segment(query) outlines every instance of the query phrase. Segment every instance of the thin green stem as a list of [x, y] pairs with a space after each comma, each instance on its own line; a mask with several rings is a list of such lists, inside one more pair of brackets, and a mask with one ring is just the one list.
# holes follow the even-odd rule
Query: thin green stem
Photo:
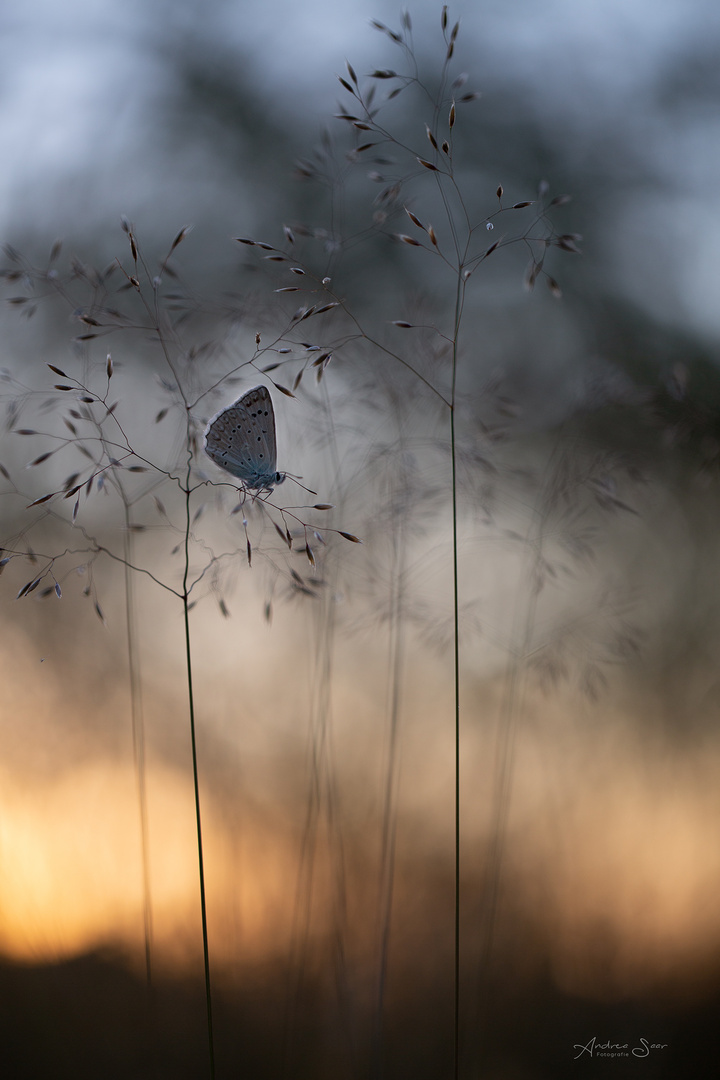
[[199, 878], [206, 998], [209, 1056], [211, 1080], [215, 1079], [215, 1066], [211, 990], [207, 919], [203, 849], [195, 719], [189, 616], [189, 595], [188, 588], [189, 566], [190, 514], [190, 468], [189, 465], [185, 488], [186, 504], [185, 563], [182, 593], [184, 617], [188, 691], [196, 822]]
[[459, 669], [459, 598], [458, 575], [457, 512], [455, 423], [455, 410], [453, 406], [451, 413], [452, 510], [453, 524], [453, 591], [454, 613], [454, 684], [455, 706], [455, 929], [454, 952], [454, 1045], [455, 1079], [459, 1077], [459, 988], [460, 978], [460, 692]]
[[452, 503], [453, 590], [454, 620], [454, 686], [455, 708], [455, 864], [454, 957], [454, 1078], [459, 1080], [460, 1059], [459, 1054], [460, 1007], [460, 681], [459, 658], [459, 594], [456, 434], [455, 420], [456, 414], [456, 392], [459, 325], [463, 307], [464, 287], [461, 265], [458, 270], [454, 326], [450, 412]]

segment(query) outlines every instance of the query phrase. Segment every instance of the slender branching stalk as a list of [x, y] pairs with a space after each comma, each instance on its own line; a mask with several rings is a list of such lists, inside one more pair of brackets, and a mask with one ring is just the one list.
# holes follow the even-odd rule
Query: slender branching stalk
[[209, 1060], [211, 1078], [215, 1078], [215, 1059], [209, 949], [202, 828], [194, 698], [189, 609], [191, 512], [191, 467], [188, 463], [184, 489], [185, 506], [184, 566], [182, 592], [188, 698], [192, 759], [197, 845], [198, 867], [202, 930]]
[[[338, 77], [351, 102], [349, 110], [342, 106], [338, 117], [357, 135], [354, 149], [348, 154], [350, 165], [341, 170], [327, 140], [314, 160], [300, 162], [300, 175], [320, 180], [331, 191], [331, 232], [334, 242], [333, 261], [338, 261], [337, 251], [351, 250], [359, 241], [385, 231], [400, 214], [411, 220], [416, 234], [390, 233], [390, 238], [437, 260], [454, 285], [454, 304], [449, 331], [403, 319], [393, 320], [400, 331], [432, 332], [450, 348], [450, 369], [446, 374], [429, 373], [371, 324], [371, 317], [356, 314], [348, 297], [333, 287], [329, 262], [319, 271], [313, 258], [303, 259], [292, 231], [286, 228], [286, 249], [244, 237], [239, 242], [266, 252], [273, 265], [296, 274], [296, 283], [284, 285], [275, 292], [303, 298], [303, 306], [292, 315], [291, 328], [331, 308], [338, 332], [332, 341], [325, 341], [319, 362], [325, 366], [331, 356], [353, 349], [360, 341], [391, 362], [411, 381], [415, 381], [446, 409], [449, 425], [452, 572], [454, 739], [454, 864], [453, 1035], [455, 1079], [460, 1076], [461, 962], [461, 720], [460, 593], [459, 541], [461, 522], [459, 474], [458, 386], [463, 355], [461, 336], [468, 283], [489, 257], [512, 243], [524, 243], [531, 256], [525, 284], [532, 288], [537, 278], [544, 275], [552, 293], [558, 297], [560, 289], [545, 267], [546, 254], [552, 245], [574, 251], [576, 237], [556, 237], [546, 218], [543, 200], [547, 185], [540, 185], [539, 199], [504, 205], [502, 187], [496, 188], [497, 209], [483, 215], [473, 211], [456, 175], [454, 134], [459, 108], [478, 98], [476, 93], [460, 93], [464, 76], [450, 84], [450, 69], [460, 24], [449, 27], [446, 6], [441, 17], [445, 54], [434, 95], [421, 78], [414, 50], [410, 16], [404, 12], [399, 33], [376, 21], [373, 25], [401, 48], [411, 71], [406, 75], [391, 70], [375, 71], [370, 89], [363, 87], [351, 63], [347, 64], [348, 78]], [[401, 154], [409, 168], [401, 179], [389, 180], [375, 204], [380, 206], [372, 227], [344, 237], [340, 195], [346, 172], [356, 163], [385, 146]], [[413, 87], [432, 111], [426, 127], [429, 150], [420, 149], [381, 121], [374, 91], [379, 80], [394, 86], [387, 100]], [[444, 220], [442, 229], [435, 228], [402, 197], [412, 180], [431, 178]], [[503, 236], [488, 245], [480, 239], [493, 230], [498, 218], [536, 206], [529, 224], [513, 236]], [[386, 904], [391, 893], [391, 873], [386, 863], [394, 849], [389, 830], [389, 797], [387, 789], [383, 820], [381, 874]], [[387, 959], [387, 941], [379, 952], [378, 1011], [382, 1009]], [[445, 135], [440, 133], [443, 111], [447, 117]], [[316, 162], [327, 162], [326, 174]], [[566, 197], [557, 197], [553, 204], [562, 204]], [[313, 231], [302, 228], [302, 235], [311, 236]], [[391, 759], [396, 750], [392, 734]]]
[[[313, 548], [328, 544], [333, 535], [358, 543], [355, 535], [331, 528], [318, 532], [318, 523], [305, 515], [308, 509], [326, 514], [331, 504], [279, 505], [270, 491], [252, 491], [241, 483], [209, 479], [199, 458], [198, 430], [207, 418], [198, 412], [208, 395], [228, 392], [225, 386], [250, 369], [273, 346], [258, 347], [249, 358], [224, 360], [220, 346], [217, 361], [207, 370], [194, 365], [196, 347], [182, 340], [168, 313], [173, 307], [162, 294], [162, 275], [170, 272], [168, 260], [190, 230], [182, 228], [154, 276], [129, 222], [122, 225], [131, 247], [132, 269], [126, 272], [119, 261], [102, 274], [73, 261], [69, 275], [35, 269], [26, 262], [22, 276], [29, 286], [69, 307], [89, 330], [75, 344], [87, 354], [96, 338], [121, 331], [155, 339], [168, 374], [159, 381], [169, 401], [155, 416], [158, 424], [171, 414], [183, 418], [183, 462], [161, 463], [147, 446], [147, 427], [136, 430], [125, 394], [112, 403], [108, 395], [116, 383], [116, 367], [109, 353], [102, 363], [102, 389], [97, 389], [99, 364], [86, 357], [81, 378], [54, 364], [48, 365], [57, 379], [53, 404], [63, 409], [62, 421], [67, 434], [58, 434], [53, 422], [44, 420], [48, 403], [38, 403], [38, 393], [11, 378], [10, 428], [25, 437], [43, 437], [50, 446], [29, 463], [37, 475], [46, 461], [61, 451], [79, 455], [83, 463], [59, 487], [39, 496], [25, 493], [2, 465], [12, 498], [21, 499], [31, 517], [12, 538], [4, 538], [1, 572], [10, 561], [27, 559], [33, 566], [33, 577], [20, 590], [18, 597], [30, 596], [45, 582], [41, 595], [53, 592], [61, 598], [60, 576], [71, 572], [78, 558], [89, 579], [83, 592], [93, 598], [96, 614], [105, 622], [92, 569], [103, 556], [123, 566], [133, 748], [140, 814], [145, 962], [148, 987], [152, 978], [152, 920], [147, 805], [147, 775], [141, 680], [138, 659], [134, 576], [139, 572], [182, 603], [185, 638], [184, 657], [187, 682], [210, 1075], [215, 1076], [212, 994], [196, 707], [189, 612], [204, 590], [218, 595], [223, 569], [260, 556], [274, 577], [281, 577], [300, 595], [314, 596], [312, 585], [261, 543], [272, 528], [288, 553], [299, 543], [312, 570], [317, 565]], [[180, 540], [160, 574], [143, 565], [136, 552], [134, 537], [147, 529], [147, 511], [154, 503], [154, 512]], [[204, 505], [197, 505], [198, 492], [215, 492], [226, 524], [240, 534], [227, 551], [216, 551], [209, 536], [197, 535]], [[122, 550], [103, 536], [103, 524], [90, 525], [82, 519], [89, 499], [114, 491], [122, 508]], [[85, 542], [42, 556], [32, 550], [26, 537], [45, 523], [56, 531], [69, 528]], [[39, 428], [19, 428], [20, 415], [32, 413], [37, 403]], [[112, 297], [109, 280], [119, 267], [124, 281]], [[76, 289], [89, 288], [91, 303], [79, 304]], [[171, 501], [167, 507], [158, 495], [164, 487]], [[129, 312], [115, 306], [122, 295]], [[224, 615], [228, 611], [220, 594], [219, 605]], [[136, 436], [144, 440], [142, 447], [132, 445]], [[182, 525], [175, 523], [179, 501]], [[236, 499], [228, 507], [224, 494]]]

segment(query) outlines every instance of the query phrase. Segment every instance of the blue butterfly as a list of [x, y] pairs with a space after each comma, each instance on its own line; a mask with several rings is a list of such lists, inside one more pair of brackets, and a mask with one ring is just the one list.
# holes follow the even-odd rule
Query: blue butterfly
[[274, 412], [271, 397], [265, 386], [258, 386], [248, 391], [232, 405], [220, 411], [209, 423], [205, 433], [204, 444], [205, 451], [216, 464], [240, 480], [245, 488], [270, 492], [276, 484], [283, 483], [286, 474], [276, 471], [276, 436]]

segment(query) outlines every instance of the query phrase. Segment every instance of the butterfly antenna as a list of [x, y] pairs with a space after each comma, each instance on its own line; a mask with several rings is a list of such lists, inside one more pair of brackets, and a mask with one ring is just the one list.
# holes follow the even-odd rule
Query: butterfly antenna
[[317, 492], [307, 487], [301, 483], [297, 477], [289, 473], [284, 474], [304, 490], [313, 496], [317, 496]]

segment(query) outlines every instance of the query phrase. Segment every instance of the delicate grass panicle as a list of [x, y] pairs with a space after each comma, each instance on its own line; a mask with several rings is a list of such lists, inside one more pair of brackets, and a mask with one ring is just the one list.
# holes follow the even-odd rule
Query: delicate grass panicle
[[[82, 588], [104, 621], [94, 570], [103, 557], [124, 567], [133, 735], [143, 851], [146, 963], [151, 978], [152, 928], [144, 731], [134, 589], [151, 582], [174, 597], [183, 609], [211, 1074], [215, 1070], [190, 611], [200, 598], [213, 596], [223, 617], [230, 615], [229, 591], [241, 561], [265, 573], [267, 619], [276, 595], [311, 598], [321, 613], [317, 671], [322, 686], [313, 717], [312, 779], [297, 888], [292, 991], [285, 1027], [285, 1068], [293, 1075], [293, 1017], [303, 984], [315, 830], [324, 812], [338, 852], [342, 849], [328, 725], [340, 544], [360, 537], [337, 526], [340, 516], [356, 521], [363, 501], [372, 511], [363, 532], [368, 558], [366, 587], [388, 627], [388, 727], [382, 801], [371, 1062], [374, 1076], [385, 1069], [384, 1018], [393, 899], [402, 694], [408, 627], [451, 646], [455, 710], [447, 719], [454, 743], [454, 1012], [454, 1075], [461, 1075], [460, 645], [483, 621], [462, 595], [460, 540], [464, 526], [491, 528], [499, 504], [530, 507], [530, 524], [498, 531], [497, 542], [523, 550], [525, 591], [510, 636], [500, 641], [509, 659], [488, 894], [496, 892], [510, 784], [512, 732], [523, 672], [534, 666], [547, 682], [569, 670], [570, 634], [540, 641], [535, 617], [540, 591], [592, 558], [598, 537], [589, 502], [607, 512], [632, 512], [623, 489], [636, 478], [628, 462], [566, 448], [574, 418], [534, 474], [520, 470], [504, 447], [522, 422], [522, 406], [498, 378], [473, 371], [474, 355], [463, 335], [473, 298], [508, 247], [525, 249], [525, 287], [544, 282], [553, 297], [561, 296], [552, 257], [578, 253], [579, 235], [556, 232], [549, 215], [569, 201], [540, 179], [533, 196], [509, 202], [501, 184], [484, 191], [463, 165], [464, 118], [480, 96], [453, 67], [459, 28], [442, 8], [439, 71], [421, 72], [409, 13], [402, 14], [400, 30], [372, 23], [398, 50], [398, 69], [383, 67], [361, 77], [351, 63], [340, 77], [339, 133], [295, 166], [301, 180], [319, 182], [328, 214], [327, 224], [279, 224], [277, 243], [239, 235], [237, 243], [263, 269], [268, 286], [250, 326], [231, 302], [204, 303], [183, 283], [176, 259], [190, 229], [184, 226], [154, 266], [129, 221], [122, 220], [128, 250], [100, 272], [75, 259], [59, 270], [60, 244], [54, 244], [47, 265], [38, 267], [10, 248], [4, 282], [22, 292], [7, 301], [29, 317], [41, 302], [58, 301], [79, 325], [68, 362], [47, 365], [55, 381], [49, 387], [35, 369], [22, 378], [5, 372], [6, 429], [26, 447], [27, 472], [1, 465], [6, 528], [0, 570], [16, 562], [29, 568], [17, 596], [62, 595], [82, 568]], [[211, 414], [261, 380], [285, 398], [315, 402], [336, 507], [292, 477], [282, 490], [255, 489], [219, 473], [203, 453], [203, 432]], [[430, 501], [448, 518], [452, 567], [452, 604], [448, 623], [411, 592], [412, 572], [438, 543], [424, 511]], [[353, 294], [353, 259], [360, 244], [378, 244], [397, 272], [394, 318]], [[597, 656], [583, 656], [581, 681], [596, 694], [604, 678]], [[424, 260], [433, 276], [434, 305], [418, 299], [412, 284], [425, 272], [411, 260]], [[160, 567], [145, 545], [160, 532], [171, 540]], [[341, 450], [346, 427], [361, 448], [359, 466]], [[466, 372], [485, 379], [480, 394], [459, 389]], [[342, 869], [336, 879], [338, 911], [344, 910]], [[406, 118], [421, 109], [424, 121], [411, 132]], [[487, 900], [487, 941], [492, 937], [493, 905]], [[622, 633], [635, 641], [628, 619], [621, 615]], [[56, 545], [64, 528], [68, 544]]]
[[[6, 518], [16, 524], [3, 541], [2, 570], [15, 560], [32, 565], [32, 577], [19, 588], [18, 599], [34, 594], [62, 596], [61, 584], [82, 571], [84, 595], [90, 597], [99, 620], [106, 621], [97, 591], [95, 567], [103, 555], [124, 567], [133, 743], [137, 773], [144, 874], [146, 965], [151, 980], [152, 924], [144, 740], [133, 579], [137, 573], [177, 598], [184, 614], [203, 940], [211, 1058], [213, 1053], [210, 976], [189, 612], [203, 595], [214, 595], [223, 616], [229, 615], [223, 581], [242, 556], [250, 567], [255, 552], [265, 562], [271, 592], [265, 608], [269, 619], [272, 593], [282, 581], [289, 593], [315, 597], [321, 585], [322, 555], [334, 537], [358, 543], [354, 534], [325, 526], [331, 503], [281, 504], [272, 490], [254, 491], [240, 481], [210, 477], [210, 460], [200, 456], [208, 402], [228, 393], [243, 376], [257, 378], [257, 362], [271, 347], [260, 349], [258, 334], [251, 358], [212, 359], [221, 346], [193, 344], [192, 302], [180, 292], [164, 292], [164, 280], [178, 278], [170, 258], [190, 230], [182, 228], [153, 273], [131, 224], [122, 221], [130, 246], [130, 266], [120, 259], [100, 273], [73, 260], [67, 273], [34, 266], [13, 251], [6, 252], [19, 269], [4, 274], [14, 281], [17, 274], [38, 300], [59, 299], [86, 330], [75, 337], [73, 366], [46, 365], [59, 382], [42, 392], [6, 373], [7, 431], [35, 446], [51, 447], [29, 457], [26, 476], [42, 477], [52, 463], [54, 472], [31, 489], [32, 480], [16, 481], [4, 464]], [[121, 331], [154, 341], [162, 361], [155, 375], [115, 361], [108, 351], [98, 360], [95, 352], [101, 340]], [[159, 525], [175, 538], [161, 571], [136, 551], [140, 534], [153, 534]], [[202, 496], [210, 496], [235, 538], [229, 550], [215, 551]], [[138, 393], [149, 376], [166, 403], [155, 411], [150, 428], [137, 423]], [[63, 527], [72, 530], [67, 547], [46, 550], [46, 537], [56, 537]], [[308, 572], [302, 574], [286, 560], [302, 551]], [[156, 438], [153, 427], [175, 422], [165, 438]], [[266, 375], [270, 383], [290, 397], [294, 393]], [[61, 480], [56, 468], [60, 461], [70, 472]], [[268, 542], [268, 526], [282, 546]], [[115, 526], [120, 528], [120, 544], [114, 543]], [[34, 426], [21, 426], [30, 415]]]

